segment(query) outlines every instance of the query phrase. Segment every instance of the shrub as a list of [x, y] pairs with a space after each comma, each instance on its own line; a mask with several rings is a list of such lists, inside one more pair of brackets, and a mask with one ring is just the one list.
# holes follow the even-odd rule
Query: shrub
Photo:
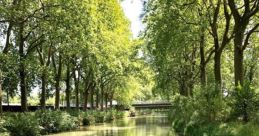
[[230, 125], [232, 129], [232, 133], [236, 136], [258, 136], [259, 134], [259, 126], [256, 122], [252, 121], [253, 122], [246, 123], [246, 124], [238, 122], [235, 122], [228, 125]]
[[[196, 133], [197, 135], [201, 135], [204, 133], [213, 131], [211, 126], [212, 126], [218, 122], [226, 120], [230, 112], [230, 108], [227, 104], [224, 97], [216, 90], [214, 85], [209, 86], [208, 84], [207, 88], [201, 89], [199, 88], [194, 91], [195, 92], [193, 97], [187, 97], [179, 95], [174, 96], [172, 103], [173, 107], [170, 111], [169, 118], [172, 122], [172, 125], [175, 131], [179, 133], [188, 133], [186, 134]], [[204, 124], [213, 124], [210, 126], [204, 126]]]
[[83, 125], [83, 126], [87, 126], [93, 124], [95, 122], [95, 118], [93, 114], [93, 111], [85, 111], [87, 112], [82, 112], [81, 115], [82, 120], [81, 121]]
[[111, 121], [115, 119], [116, 119], [116, 115], [117, 111], [113, 109], [111, 109], [107, 111], [105, 117], [105, 121]]
[[243, 87], [238, 87], [234, 90], [232, 94], [233, 98], [232, 107], [233, 108], [232, 117], [237, 118], [242, 117], [243, 120], [247, 122], [248, 121], [252, 119], [254, 117], [256, 117], [256, 114], [258, 110], [256, 106], [259, 105], [258, 94], [256, 94], [255, 90], [248, 81], [246, 81]]
[[60, 130], [63, 131], [73, 130], [77, 128], [79, 126], [79, 122], [77, 118], [72, 116], [65, 112], [62, 112], [61, 114], [62, 120], [61, 118], [61, 123]]
[[184, 96], [176, 95], [173, 99], [172, 104], [174, 108], [171, 109], [168, 115], [169, 119], [172, 123], [173, 127], [174, 128], [176, 132], [183, 132], [186, 125], [189, 121], [191, 116], [194, 111], [193, 105], [192, 104], [191, 99], [188, 98]]
[[231, 129], [227, 124], [218, 122], [205, 122], [207, 121], [200, 122], [190, 121], [185, 128], [184, 135], [189, 136], [198, 135], [215, 136], [233, 136]]
[[4, 128], [5, 120], [5, 119], [1, 117], [0, 118], [0, 136], [9, 136], [9, 135], [5, 127]]
[[78, 127], [78, 123], [77, 118], [72, 116], [66, 112], [46, 110], [40, 110], [36, 112], [35, 115], [38, 119], [40, 125], [42, 129], [41, 132], [41, 134], [55, 133], [58, 132], [72, 130], [77, 128]]
[[28, 113], [18, 113], [16, 114], [12, 114], [7, 117], [6, 118], [6, 122], [4, 123], [4, 127], [9, 131], [11, 136], [35, 136], [39, 135], [40, 130], [38, 122], [36, 118], [32, 114]]
[[197, 124], [194, 122], [188, 124], [185, 130], [185, 135], [188, 136], [204, 135], [209, 136], [258, 136], [259, 134], [259, 126], [253, 122], [247, 123], [248, 124], [243, 124], [239, 122], [224, 123], [218, 122], [210, 123], [212, 122], [204, 122], [203, 124], [199, 123]]
[[129, 111], [129, 117], [135, 117], [136, 116], [136, 112], [135, 108], [131, 107]]
[[65, 111], [71, 115], [71, 116], [76, 117], [80, 117], [82, 113], [80, 110], [72, 109], [68, 110]]
[[0, 133], [6, 132], [6, 129], [4, 128], [5, 120], [4, 119], [0, 117]]
[[116, 119], [120, 119], [125, 117], [125, 112], [121, 111], [116, 110], [118, 111], [114, 112], [116, 113], [115, 116]]
[[103, 123], [105, 120], [105, 112], [101, 111], [96, 111], [98, 112], [94, 112], [94, 114], [93, 114], [95, 118], [95, 123]]

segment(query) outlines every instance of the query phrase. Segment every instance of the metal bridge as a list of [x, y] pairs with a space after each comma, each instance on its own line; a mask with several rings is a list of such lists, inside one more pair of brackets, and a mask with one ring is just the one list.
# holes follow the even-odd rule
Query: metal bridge
[[172, 106], [173, 105], [169, 102], [163, 101], [165, 102], [147, 102], [133, 103], [132, 106], [136, 109], [170, 109]]

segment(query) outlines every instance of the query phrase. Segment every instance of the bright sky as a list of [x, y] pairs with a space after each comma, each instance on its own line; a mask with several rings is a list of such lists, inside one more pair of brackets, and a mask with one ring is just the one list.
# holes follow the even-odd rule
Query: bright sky
[[124, 0], [121, 5], [122, 6], [125, 13], [125, 14], [131, 22], [131, 28], [133, 35], [134, 39], [135, 38], [138, 36], [139, 32], [143, 30], [144, 28], [144, 27], [140, 19], [140, 16], [143, 11], [143, 0]]

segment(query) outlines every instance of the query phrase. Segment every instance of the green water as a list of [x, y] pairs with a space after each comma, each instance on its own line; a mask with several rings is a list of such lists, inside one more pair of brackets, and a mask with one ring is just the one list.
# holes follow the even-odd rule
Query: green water
[[109, 123], [96, 124], [96, 125], [88, 127], [83, 127], [78, 130], [78, 131], [62, 133], [51, 135], [52, 136], [177, 136], [171, 132], [171, 126], [168, 122], [168, 120], [166, 116], [158, 115], [154, 116], [143, 116], [131, 118], [128, 118], [121, 120], [116, 121]]

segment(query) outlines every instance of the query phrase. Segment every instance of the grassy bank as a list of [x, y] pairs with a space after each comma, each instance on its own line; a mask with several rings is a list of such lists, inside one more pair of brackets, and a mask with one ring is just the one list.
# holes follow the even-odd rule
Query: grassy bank
[[127, 116], [126, 112], [113, 109], [105, 111], [90, 110], [86, 112], [82, 111], [73, 111], [75, 110], [67, 111], [60, 111], [44, 110], [40, 110], [35, 112], [21, 113], [5, 113], [0, 119], [0, 135], [7, 136], [35, 136], [53, 133], [75, 130], [80, 126], [86, 126], [98, 123], [108, 122], [113, 120], [122, 118]]
[[256, 107], [251, 107], [249, 110], [249, 121], [244, 121], [242, 117], [242, 112], [243, 112], [242, 108], [235, 106], [241, 101], [236, 101], [236, 99], [226, 98], [219, 97], [215, 96], [208, 100], [203, 95], [199, 95], [189, 98], [183, 96], [177, 95], [179, 96], [175, 96], [172, 102], [173, 106], [169, 113], [169, 119], [172, 123], [172, 127], [176, 133], [181, 134], [185, 136], [259, 136], [259, 115]]

